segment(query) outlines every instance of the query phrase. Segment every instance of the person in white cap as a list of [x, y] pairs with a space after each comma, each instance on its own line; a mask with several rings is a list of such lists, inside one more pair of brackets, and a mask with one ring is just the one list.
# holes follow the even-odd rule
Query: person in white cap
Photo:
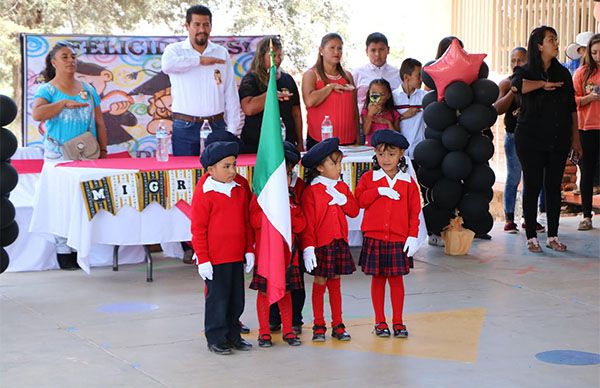
[[570, 71], [571, 75], [573, 75], [581, 63], [581, 58], [585, 56], [586, 48], [589, 41], [593, 35], [593, 32], [586, 31], [580, 33], [576, 36], [575, 40], [576, 41], [567, 46], [565, 52], [566, 56], [571, 60], [563, 65]]

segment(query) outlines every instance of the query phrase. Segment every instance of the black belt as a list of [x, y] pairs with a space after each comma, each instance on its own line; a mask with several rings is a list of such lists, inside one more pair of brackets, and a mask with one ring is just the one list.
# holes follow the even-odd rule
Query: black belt
[[208, 120], [206, 121], [211, 122], [222, 120], [223, 120], [225, 114], [221, 113], [212, 116], [202, 117], [193, 116], [180, 113], [173, 112], [172, 114], [172, 118], [189, 122], [200, 123], [204, 122], [204, 120]]

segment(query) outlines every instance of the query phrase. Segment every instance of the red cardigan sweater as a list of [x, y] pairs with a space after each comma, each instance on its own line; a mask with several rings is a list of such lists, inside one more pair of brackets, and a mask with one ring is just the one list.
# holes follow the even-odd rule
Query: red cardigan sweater
[[415, 181], [411, 178], [410, 182], [398, 179], [395, 183], [393, 188], [400, 194], [400, 200], [393, 200], [385, 196], [381, 196], [378, 192], [378, 187], [390, 187], [385, 177], [373, 182], [373, 171], [369, 171], [363, 174], [356, 189], [356, 197], [361, 208], [365, 208], [361, 229], [365, 237], [394, 242], [405, 242], [408, 237], [418, 237], [419, 215], [421, 207], [419, 190]]
[[192, 243], [195, 252], [198, 258], [198, 265], [209, 261], [214, 265], [244, 261], [244, 252], [254, 252], [254, 236], [252, 227], [250, 226], [248, 209], [250, 200], [248, 183], [245, 178], [237, 175], [235, 181], [240, 185], [233, 188], [231, 192], [231, 198], [224, 194], [215, 191], [203, 192], [203, 184], [210, 174], [206, 174], [198, 182], [192, 201], [192, 217], [191, 221]]
[[357, 202], [346, 183], [339, 181], [334, 188], [347, 197], [347, 203], [343, 206], [327, 204], [333, 199], [326, 191], [326, 186], [320, 183], [308, 185], [305, 189], [301, 201], [302, 208], [306, 218], [307, 226], [301, 236], [301, 244], [303, 249], [310, 246], [316, 247], [320, 247], [328, 245], [335, 239], [342, 239], [348, 242], [348, 227], [346, 216], [355, 217], [359, 214], [359, 207]]

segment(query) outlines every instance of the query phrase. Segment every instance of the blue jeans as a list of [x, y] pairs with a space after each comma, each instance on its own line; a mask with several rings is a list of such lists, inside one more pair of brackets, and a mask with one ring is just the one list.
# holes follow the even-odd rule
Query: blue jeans
[[504, 210], [505, 214], [512, 214], [514, 218], [517, 191], [521, 179], [522, 171], [520, 162], [516, 154], [514, 137], [514, 133], [507, 133], [505, 134], [504, 146], [507, 170], [507, 174], [504, 191]]
[[[200, 129], [203, 123], [195, 123], [176, 119], [173, 122], [172, 140], [173, 156], [200, 156]], [[212, 130], [225, 130], [226, 126], [225, 121], [222, 119], [210, 123]]]

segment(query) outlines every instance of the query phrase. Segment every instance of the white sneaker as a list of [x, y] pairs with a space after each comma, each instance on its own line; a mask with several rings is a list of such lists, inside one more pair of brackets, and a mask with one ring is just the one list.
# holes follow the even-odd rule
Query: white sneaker
[[441, 236], [435, 234], [431, 234], [428, 238], [428, 244], [433, 246], [444, 247], [445, 245], [443, 240]]
[[537, 222], [543, 226], [546, 227], [547, 225], [547, 217], [545, 212], [543, 212], [538, 214]]

